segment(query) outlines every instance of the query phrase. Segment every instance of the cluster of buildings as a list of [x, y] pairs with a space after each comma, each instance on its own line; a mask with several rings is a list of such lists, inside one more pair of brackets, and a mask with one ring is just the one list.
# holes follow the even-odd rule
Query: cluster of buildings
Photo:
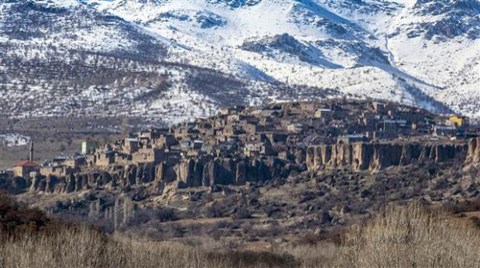
[[[214, 157], [267, 158], [271, 157], [300, 162], [307, 146], [323, 144], [365, 142], [385, 140], [393, 140], [401, 138], [438, 140], [475, 137], [479, 131], [469, 124], [468, 118], [461, 116], [439, 116], [422, 109], [395, 104], [376, 101], [358, 101], [337, 99], [320, 102], [304, 102], [271, 104], [263, 107], [248, 107], [239, 106], [221, 109], [217, 116], [201, 119], [168, 128], [155, 128], [138, 132], [114, 143], [104, 145], [88, 140], [82, 144], [81, 153], [68, 157], [59, 157], [40, 166], [30, 161], [22, 162], [12, 169], [12, 176], [28, 177], [38, 174], [45, 175], [66, 176], [73, 173], [94, 169], [106, 169], [119, 165], [123, 166], [130, 165], [155, 164], [163, 162], [174, 162], [206, 155]], [[33, 143], [31, 149], [31, 159], [33, 159]]]

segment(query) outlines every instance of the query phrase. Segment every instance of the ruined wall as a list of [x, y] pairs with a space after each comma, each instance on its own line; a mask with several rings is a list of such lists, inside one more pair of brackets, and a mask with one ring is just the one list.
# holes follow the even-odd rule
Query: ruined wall
[[[364, 170], [377, 171], [389, 167], [420, 163], [428, 161], [443, 162], [451, 160], [466, 161], [467, 155], [476, 155], [471, 158], [480, 161], [480, 149], [472, 149], [472, 145], [460, 144], [433, 144], [411, 143], [399, 144], [401, 143], [356, 143], [354, 144], [344, 144], [322, 145], [307, 148], [306, 163], [309, 171], [316, 171], [324, 169], [332, 169], [340, 167], [348, 167], [358, 171]], [[471, 149], [476, 152], [470, 153]]]

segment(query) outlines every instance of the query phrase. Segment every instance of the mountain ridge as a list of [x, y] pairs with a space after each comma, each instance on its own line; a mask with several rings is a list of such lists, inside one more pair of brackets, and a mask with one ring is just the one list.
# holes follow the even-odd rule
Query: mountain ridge
[[[169, 114], [168, 106], [179, 104], [178, 113], [182, 120], [194, 116], [209, 116], [225, 103], [208, 95], [229, 93], [241, 104], [256, 104], [267, 101], [298, 100], [302, 98], [331, 97], [375, 98], [392, 100], [437, 111], [461, 113], [471, 116], [479, 115], [476, 103], [480, 95], [475, 89], [480, 85], [480, 37], [480, 3], [474, 0], [414, 1], [332, 1], [328, 0], [276, 1], [272, 0], [232, 1], [201, 0], [187, 1], [88, 1], [29, 0], [29, 1], [0, 1], [0, 48], [8, 63], [10, 58], [26, 62], [38, 60], [49, 62], [52, 53], [61, 55], [54, 57], [69, 64], [70, 50], [111, 56], [119, 61], [136, 62], [132, 72], [149, 70], [169, 82], [153, 99], [146, 102], [135, 102], [114, 93], [122, 77], [107, 85], [91, 85], [97, 88], [102, 88], [128, 108], [118, 108], [119, 112], [128, 114], [135, 110], [138, 115]], [[188, 77], [200, 75], [195, 68], [207, 70], [219, 77], [229, 76], [243, 84], [240, 88], [229, 89], [229, 83], [215, 83], [206, 91], [190, 85]], [[52, 88], [43, 86], [39, 81], [26, 83], [21, 74], [16, 77], [4, 77], [2, 86], [10, 104], [19, 94], [10, 84], [21, 84], [27, 89], [23, 95], [52, 92]], [[138, 84], [124, 89], [126, 95], [133, 91], [149, 92], [156, 89], [147, 86], [140, 88]], [[26, 113], [14, 114], [10, 106], [1, 113], [24, 117]], [[12, 66], [3, 65], [0, 70], [3, 77]], [[101, 113], [102, 107], [95, 103], [93, 113]], [[77, 88], [74, 92], [90, 92], [92, 88]], [[185, 66], [169, 71], [170, 63]], [[92, 102], [92, 98], [87, 96], [77, 102]], [[43, 114], [55, 114], [51, 109], [44, 109]], [[161, 62], [154, 66], [141, 62]], [[305, 94], [312, 91], [318, 93], [309, 97]], [[89, 108], [79, 105], [81, 113]], [[72, 89], [71, 81], [66, 87]], [[284, 96], [285, 91], [293, 93]], [[209, 103], [202, 106], [198, 102]]]

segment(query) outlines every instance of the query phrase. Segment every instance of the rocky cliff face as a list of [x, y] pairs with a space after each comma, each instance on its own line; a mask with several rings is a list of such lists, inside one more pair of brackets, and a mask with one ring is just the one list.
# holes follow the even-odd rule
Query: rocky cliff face
[[161, 194], [167, 185], [172, 185], [176, 188], [201, 187], [213, 187], [217, 185], [243, 185], [248, 182], [265, 182], [275, 178], [287, 178], [294, 172], [300, 173], [305, 171], [314, 172], [331, 169], [346, 168], [356, 171], [377, 171], [394, 166], [403, 166], [412, 164], [433, 163], [444, 163], [450, 161], [463, 165], [465, 168], [480, 165], [480, 138], [463, 143], [434, 144], [426, 143], [364, 143], [323, 145], [308, 147], [305, 151], [299, 150], [295, 161], [289, 161], [276, 158], [258, 159], [248, 158], [215, 158], [211, 156], [204, 156], [183, 160], [179, 162], [164, 162], [157, 165], [150, 164], [140, 165], [115, 166], [105, 171], [94, 171], [70, 175], [65, 177], [45, 176], [38, 175], [31, 181], [26, 180], [22, 183], [15, 183], [15, 187], [2, 183], [2, 189], [14, 189], [16, 193], [25, 190], [53, 193], [68, 193], [92, 189], [116, 189], [126, 193], [134, 188], [143, 188], [147, 194]]
[[477, 139], [471, 139], [468, 143], [468, 149], [467, 156], [465, 162], [466, 167], [478, 165], [480, 164], [480, 138], [475, 138]]
[[152, 194], [161, 194], [166, 184], [176, 183], [176, 188], [180, 188], [223, 185], [242, 185], [248, 182], [260, 182], [267, 181], [273, 178], [287, 178], [293, 170], [304, 171], [301, 166], [289, 164], [285, 161], [276, 158], [263, 160], [254, 159], [199, 157], [200, 158], [183, 160], [179, 163], [172, 163], [164, 162], [157, 165], [150, 164], [142, 165], [116, 166], [107, 171], [73, 174], [65, 177], [45, 176], [35, 176], [30, 186], [30, 191], [39, 191], [51, 193], [68, 193], [90, 189], [111, 189], [118, 188], [127, 190], [134, 186], [146, 186]]
[[478, 143], [468, 144], [468, 146], [463, 144], [425, 144], [417, 143], [395, 144], [391, 143], [379, 144], [368, 143], [346, 144], [322, 145], [307, 148], [306, 161], [307, 167], [309, 171], [316, 171], [324, 169], [332, 169], [340, 167], [349, 167], [356, 171], [366, 170], [375, 171], [392, 166], [399, 166], [420, 163], [428, 161], [443, 162], [455, 159], [464, 162], [469, 155], [471, 150], [477, 150], [477, 161], [479, 158], [480, 149], [472, 149], [470, 148]]

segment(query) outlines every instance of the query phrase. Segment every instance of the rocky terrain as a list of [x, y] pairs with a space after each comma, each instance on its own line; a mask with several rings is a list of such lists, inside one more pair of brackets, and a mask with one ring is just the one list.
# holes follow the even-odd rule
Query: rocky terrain
[[[339, 229], [370, 217], [387, 204], [402, 204], [415, 201], [428, 205], [451, 205], [476, 201], [480, 196], [478, 177], [480, 161], [480, 139], [466, 135], [476, 126], [457, 126], [457, 131], [449, 136], [422, 131], [436, 128], [453, 120], [416, 108], [389, 103], [332, 100], [327, 102], [288, 103], [249, 108], [239, 107], [230, 108], [213, 117], [179, 125], [169, 129], [152, 129], [97, 148], [87, 155], [71, 159], [87, 161], [73, 169], [78, 164], [46, 164], [37, 172], [30, 174], [31, 178], [9, 177], [8, 173], [0, 174], [0, 187], [15, 195], [17, 199], [59, 217], [95, 224], [109, 232], [116, 231], [162, 240], [192, 240], [205, 235], [234, 244], [243, 241], [260, 242], [287, 241], [323, 237]], [[379, 137], [352, 141], [346, 139], [358, 139], [359, 135], [342, 135], [353, 131], [367, 133], [375, 128]], [[250, 146], [249, 140], [258, 136], [268, 137], [255, 142], [264, 148], [258, 150]], [[203, 147], [182, 147], [185, 142], [192, 141], [196, 144], [203, 138]], [[397, 122], [396, 137], [385, 125], [391, 122]], [[232, 126], [243, 126], [236, 135], [230, 136]], [[158, 158], [144, 158], [143, 154], [161, 153]], [[304, 123], [302, 131], [290, 128]], [[246, 122], [257, 122], [253, 131]], [[281, 136], [286, 137], [284, 142], [279, 141]], [[270, 124], [277, 128], [268, 130]], [[227, 149], [226, 144], [235, 145]], [[210, 148], [210, 142], [217, 145]]]
[[[19, 193], [18, 199], [39, 207], [56, 216], [99, 224], [107, 230], [119, 230], [160, 240], [189, 239], [206, 235], [215, 238], [221, 237], [230, 241], [272, 241], [278, 239], [289, 241], [319, 236], [371, 216], [387, 203], [402, 203], [416, 200], [426, 204], [439, 204], [448, 205], [468, 201], [474, 201], [479, 198], [478, 181], [479, 140], [473, 140], [467, 145], [416, 146], [417, 155], [413, 146], [394, 144], [402, 153], [402, 159], [412, 159], [421, 154], [428, 156], [415, 161], [398, 162], [399, 154], [376, 154], [381, 160], [371, 158], [370, 170], [364, 169], [355, 170], [340, 158], [332, 157], [331, 165], [320, 168], [309, 166], [310, 171], [300, 168], [284, 169], [286, 176], [279, 175], [273, 178], [267, 177], [280, 172], [271, 166], [244, 168], [247, 173], [267, 176], [255, 178], [250, 176], [245, 181], [230, 172], [218, 165], [213, 168], [206, 167], [202, 174], [195, 173], [197, 168], [177, 167], [180, 175], [164, 187], [160, 186], [165, 179], [160, 172], [146, 167], [140, 170], [102, 172], [71, 176], [64, 179], [35, 180], [30, 184], [20, 181], [11, 186], [10, 191]], [[360, 158], [361, 163], [367, 163], [366, 159]], [[211, 182], [204, 179], [211, 178]]]

